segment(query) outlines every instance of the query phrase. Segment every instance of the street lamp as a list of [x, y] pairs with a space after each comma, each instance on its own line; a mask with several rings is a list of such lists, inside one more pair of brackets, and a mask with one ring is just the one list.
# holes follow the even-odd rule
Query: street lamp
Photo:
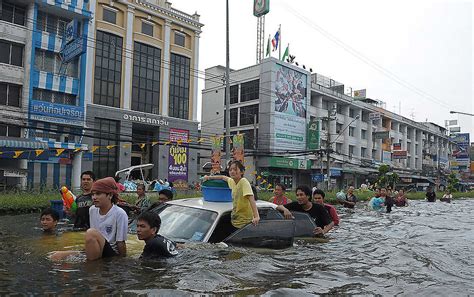
[[474, 116], [474, 114], [470, 113], [461, 112], [457, 111], [450, 111], [450, 114], [460, 114], [470, 116]]

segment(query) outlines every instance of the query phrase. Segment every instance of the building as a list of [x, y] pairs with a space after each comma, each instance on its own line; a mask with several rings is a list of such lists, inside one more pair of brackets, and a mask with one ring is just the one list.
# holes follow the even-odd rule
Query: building
[[146, 173], [148, 179], [165, 178], [183, 185], [196, 179], [197, 163], [197, 150], [189, 147], [183, 150], [181, 160], [173, 159], [173, 147], [163, 144], [168, 141], [195, 139], [198, 135], [197, 108], [197, 99], [199, 51], [199, 36], [202, 25], [197, 14], [190, 15], [172, 7], [170, 2], [162, 0], [117, 0], [89, 0], [90, 10], [95, 16], [89, 28], [88, 57], [86, 89], [86, 136], [84, 140], [92, 149], [83, 155], [83, 170], [93, 170], [99, 177], [113, 176], [117, 170], [139, 164], [154, 163], [154, 168]]
[[23, 0], [1, 0], [0, 5], [1, 9], [0, 32], [0, 106], [0, 145], [3, 174], [0, 178], [4, 186], [34, 187], [41, 186], [58, 187], [62, 185], [72, 186], [74, 168], [80, 171], [80, 160], [74, 152], [79, 149], [86, 150], [87, 146], [81, 144], [80, 136], [84, 125], [85, 72], [86, 60], [85, 56], [88, 27], [91, 15], [85, 0], [65, 1], [45, 0], [41, 1]]
[[[406, 184], [434, 184], [441, 171], [448, 168], [452, 147], [445, 128], [431, 123], [419, 123], [384, 109], [381, 101], [367, 98], [356, 99], [344, 94], [344, 85], [317, 73], [311, 73], [293, 65], [270, 58], [255, 66], [230, 71], [230, 118], [231, 134], [245, 133], [246, 165], [271, 184], [278, 182], [294, 187], [298, 184], [322, 185], [328, 168], [326, 152], [330, 152], [329, 176], [332, 184], [340, 188], [351, 184], [358, 185], [374, 179], [378, 165], [385, 163], [392, 166]], [[225, 89], [221, 79], [226, 70], [223, 66], [216, 66], [206, 70], [206, 83], [203, 92], [202, 135], [220, 135], [224, 133]], [[202, 158], [201, 165], [208, 162], [209, 158]], [[248, 176], [258, 183], [254, 176]]]

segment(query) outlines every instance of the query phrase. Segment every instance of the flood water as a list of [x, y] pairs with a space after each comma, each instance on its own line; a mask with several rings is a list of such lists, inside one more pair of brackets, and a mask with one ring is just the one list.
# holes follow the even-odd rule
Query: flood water
[[230, 247], [226, 248], [209, 244], [193, 245], [183, 250], [178, 257], [156, 262], [143, 262], [138, 259], [142, 243], [130, 242], [130, 257], [86, 262], [80, 257], [72, 258], [65, 262], [53, 263], [47, 259], [47, 252], [60, 249], [74, 249], [83, 245], [83, 234], [64, 234], [60, 236], [44, 237], [38, 229], [38, 215], [0, 216], [0, 296], [9, 293], [34, 294], [103, 294], [181, 296], [200, 294], [274, 295], [359, 294], [450, 296], [474, 295], [474, 200], [455, 200], [452, 204], [440, 203], [412, 202], [408, 208], [397, 208], [390, 214], [367, 211], [361, 206], [355, 210], [339, 209], [342, 225], [329, 235], [330, 241], [326, 243], [298, 240], [292, 248], [275, 251]]

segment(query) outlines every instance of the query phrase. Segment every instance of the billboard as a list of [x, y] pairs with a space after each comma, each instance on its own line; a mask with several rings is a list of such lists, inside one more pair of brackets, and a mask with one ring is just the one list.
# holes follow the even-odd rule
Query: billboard
[[312, 120], [308, 125], [308, 131], [307, 148], [311, 150], [314, 150], [319, 149], [320, 145], [320, 128], [319, 121], [317, 120]]
[[392, 153], [392, 157], [394, 160], [399, 159], [407, 159], [407, 151], [397, 150], [398, 151], [393, 151]]
[[307, 102], [307, 75], [279, 64], [274, 64], [275, 78], [271, 101], [272, 105], [271, 109], [273, 114], [273, 147], [285, 150], [302, 150], [306, 149], [306, 124]]
[[451, 136], [451, 140], [457, 145], [453, 152], [453, 156], [455, 160], [459, 167], [460, 171], [465, 171], [463, 172], [469, 171], [470, 161], [470, 138], [469, 133], [461, 133]]
[[188, 177], [188, 168], [189, 150], [187, 146], [189, 138], [189, 130], [176, 129], [170, 128], [169, 136], [169, 140], [172, 144], [169, 146], [168, 179], [169, 181], [174, 183], [174, 186], [180, 188], [187, 187]]
[[359, 90], [354, 90], [353, 95], [354, 98], [359, 99], [365, 99], [366, 97], [366, 89], [363, 89]]
[[253, 12], [254, 16], [259, 17], [264, 15], [268, 13], [269, 11], [269, 4], [270, 0], [254, 0]]

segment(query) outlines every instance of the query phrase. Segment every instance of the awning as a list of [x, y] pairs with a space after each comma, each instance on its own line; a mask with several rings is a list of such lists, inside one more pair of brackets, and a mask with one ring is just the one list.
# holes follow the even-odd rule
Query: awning
[[60, 142], [48, 141], [47, 143], [49, 148], [60, 148], [73, 150], [76, 149], [80, 149], [84, 151], [88, 150], [88, 146], [87, 144], [71, 143]]
[[0, 139], [0, 148], [17, 148], [38, 149], [49, 149], [48, 144], [47, 142], [31, 140], [22, 140], [4, 139]]

